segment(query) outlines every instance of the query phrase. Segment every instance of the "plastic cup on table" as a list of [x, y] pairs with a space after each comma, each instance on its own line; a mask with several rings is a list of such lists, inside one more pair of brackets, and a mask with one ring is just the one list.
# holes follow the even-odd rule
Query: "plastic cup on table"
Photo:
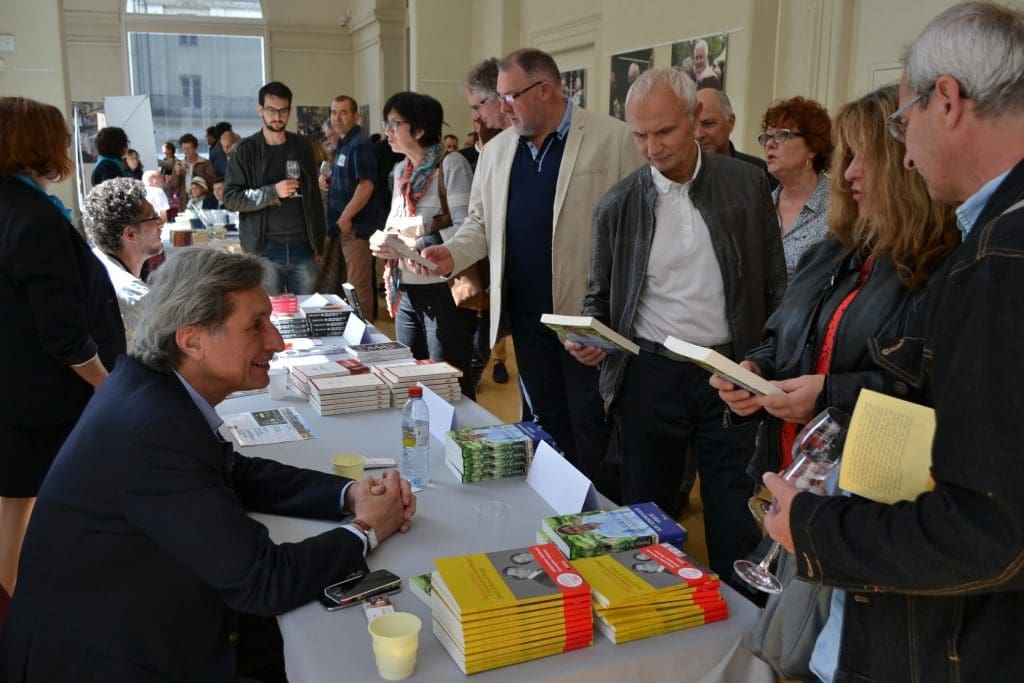
[[372, 620], [368, 626], [368, 630], [371, 636], [378, 673], [384, 680], [403, 680], [412, 675], [415, 665], [419, 634], [422, 624], [421, 620], [414, 614], [402, 612], [394, 612], [379, 616]]
[[332, 463], [335, 474], [357, 481], [363, 477], [365, 463], [366, 459], [363, 455], [354, 453], [349, 453], [332, 456]]
[[507, 503], [496, 500], [488, 500], [477, 504], [475, 508], [477, 520], [477, 530], [479, 546], [482, 552], [490, 552], [504, 549], [508, 523], [512, 507]]
[[269, 394], [271, 399], [278, 400], [282, 400], [286, 398], [288, 378], [288, 371], [282, 368], [271, 368], [268, 373], [270, 381], [269, 384]]

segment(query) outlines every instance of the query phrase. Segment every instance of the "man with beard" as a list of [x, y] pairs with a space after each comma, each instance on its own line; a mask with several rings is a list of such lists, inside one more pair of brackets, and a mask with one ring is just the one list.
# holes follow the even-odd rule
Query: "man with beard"
[[643, 163], [623, 122], [575, 106], [561, 94], [561, 74], [551, 56], [539, 50], [526, 48], [512, 53], [498, 63], [497, 92], [501, 110], [512, 126], [489, 142], [478, 163], [466, 221], [447, 243], [426, 248], [422, 254], [439, 265], [438, 273], [458, 272], [487, 255], [490, 259], [491, 343], [496, 340], [502, 316], [510, 323], [521, 380], [536, 421], [554, 438], [567, 457], [592, 478], [605, 458], [611, 431], [597, 387], [598, 370], [577, 363], [562, 346], [556, 334], [538, 321], [542, 313], [579, 314], [590, 268], [591, 214], [599, 199], [613, 184]]
[[[292, 92], [285, 84], [274, 81], [260, 88], [258, 111], [263, 123], [261, 130], [241, 141], [232, 151], [225, 181], [224, 204], [228, 210], [239, 212], [240, 243], [245, 252], [261, 255], [273, 264], [276, 276], [267, 288], [272, 295], [286, 291], [296, 294], [313, 293], [318, 271], [317, 258], [324, 244], [325, 232], [323, 204], [317, 182], [318, 172], [310, 143], [302, 136], [285, 130], [291, 112]], [[287, 176], [288, 162], [298, 162], [300, 173], [298, 179]]]

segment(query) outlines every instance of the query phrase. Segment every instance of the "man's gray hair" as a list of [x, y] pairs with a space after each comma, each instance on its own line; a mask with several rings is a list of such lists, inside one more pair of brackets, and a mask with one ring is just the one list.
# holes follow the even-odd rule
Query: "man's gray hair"
[[167, 372], [177, 368], [183, 354], [175, 341], [178, 328], [195, 325], [216, 333], [233, 310], [227, 294], [263, 286], [270, 276], [270, 266], [263, 258], [248, 254], [234, 254], [211, 248], [198, 246], [180, 249], [154, 273], [149, 283], [150, 289], [144, 300], [144, 310], [129, 347], [129, 355], [153, 370]]
[[461, 90], [466, 93], [474, 92], [482, 98], [494, 98], [497, 94], [498, 60], [494, 58], [489, 58], [472, 67], [465, 76], [461, 84]]
[[713, 92], [718, 102], [719, 106], [724, 118], [727, 120], [734, 116], [734, 111], [729, 98], [725, 92], [716, 88], [703, 88], [702, 90]]
[[657, 85], [663, 85], [669, 87], [678, 97], [683, 104], [688, 114], [692, 117], [696, 104], [696, 87], [692, 79], [679, 69], [672, 67], [651, 68], [643, 73], [634, 81], [627, 93], [625, 101], [625, 108], [627, 112], [633, 104], [647, 97]]
[[536, 80], [543, 80], [560, 89], [561, 83], [561, 75], [554, 59], [547, 53], [535, 48], [522, 48], [511, 53], [498, 62], [498, 70], [503, 71], [509, 71], [513, 65], [519, 66], [529, 78]]
[[909, 89], [926, 101], [938, 78], [948, 74], [957, 80], [966, 96], [974, 101], [978, 115], [982, 117], [1024, 112], [1024, 13], [989, 2], [971, 2], [955, 5], [934, 18], [921, 32], [904, 59]]
[[142, 203], [146, 201], [146, 187], [141, 181], [126, 177], [118, 177], [104, 182], [94, 187], [85, 199], [83, 210], [83, 223], [88, 236], [104, 253], [115, 255], [122, 250], [122, 235], [125, 228], [145, 217]]

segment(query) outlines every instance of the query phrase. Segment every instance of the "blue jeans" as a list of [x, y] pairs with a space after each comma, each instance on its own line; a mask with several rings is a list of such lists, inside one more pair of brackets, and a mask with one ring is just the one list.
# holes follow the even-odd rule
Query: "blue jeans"
[[599, 370], [579, 363], [565, 349], [554, 332], [539, 322], [540, 314], [509, 312], [514, 348], [524, 396], [535, 421], [552, 437], [567, 459], [592, 480], [596, 480], [607, 453], [612, 424], [605, 419], [603, 402], [598, 389]]
[[761, 541], [761, 534], [746, 505], [754, 490], [754, 481], [746, 475], [745, 469], [755, 448], [756, 421], [736, 426], [725, 421], [726, 407], [708, 382], [709, 373], [699, 366], [642, 351], [630, 359], [616, 403], [615, 418], [619, 429], [623, 504], [654, 501], [664, 510], [674, 510], [683, 473], [687, 448], [692, 445], [700, 478], [700, 494], [703, 502], [710, 566], [722, 579], [738, 586], [732, 579], [734, 561], [746, 557]]
[[274, 277], [267, 287], [269, 293], [273, 295], [287, 292], [298, 295], [312, 294], [315, 290], [318, 268], [312, 248], [305, 242], [293, 242], [285, 243], [269, 242], [263, 249], [260, 255], [273, 265]]
[[471, 365], [473, 333], [476, 327], [476, 311], [458, 308], [455, 304], [449, 286], [445, 283], [417, 285], [403, 285], [401, 298], [395, 320], [396, 336], [400, 342], [410, 347], [415, 358], [445, 361], [461, 370], [460, 386], [463, 396], [475, 400], [475, 386]]

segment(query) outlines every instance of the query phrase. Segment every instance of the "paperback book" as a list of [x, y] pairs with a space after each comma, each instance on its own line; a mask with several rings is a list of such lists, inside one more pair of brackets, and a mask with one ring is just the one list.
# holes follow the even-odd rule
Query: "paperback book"
[[601, 555], [635, 549], [661, 542], [668, 542], [682, 549], [687, 537], [687, 531], [655, 504], [650, 502], [629, 505], [605, 511], [591, 511], [574, 514], [549, 517], [542, 521], [541, 530], [570, 560]]
[[598, 347], [610, 353], [625, 351], [634, 354], [639, 354], [639, 346], [592, 316], [575, 316], [551, 314], [542, 314], [540, 322], [556, 332], [562, 341], [570, 341], [584, 345]]

